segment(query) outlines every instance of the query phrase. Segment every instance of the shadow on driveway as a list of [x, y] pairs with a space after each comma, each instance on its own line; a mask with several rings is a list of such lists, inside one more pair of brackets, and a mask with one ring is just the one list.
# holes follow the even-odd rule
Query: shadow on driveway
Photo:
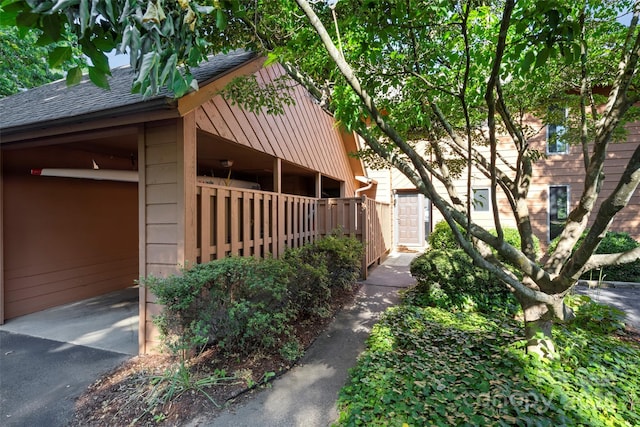
[[63, 426], [68, 423], [73, 413], [76, 398], [101, 375], [131, 357], [123, 354], [18, 334], [0, 331], [0, 426]]

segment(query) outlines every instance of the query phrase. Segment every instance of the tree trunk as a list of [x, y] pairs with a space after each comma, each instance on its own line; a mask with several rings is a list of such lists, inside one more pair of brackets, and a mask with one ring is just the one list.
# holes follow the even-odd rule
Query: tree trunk
[[554, 358], [556, 354], [552, 336], [552, 329], [553, 323], [552, 316], [546, 304], [531, 300], [525, 300], [518, 298], [523, 309], [525, 326], [525, 337], [527, 341], [527, 345], [526, 349], [528, 353], [534, 353], [543, 358]]

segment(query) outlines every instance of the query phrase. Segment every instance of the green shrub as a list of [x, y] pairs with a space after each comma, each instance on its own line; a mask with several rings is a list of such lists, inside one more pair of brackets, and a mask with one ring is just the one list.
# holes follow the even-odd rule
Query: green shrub
[[[597, 280], [601, 279], [609, 281], [640, 282], [640, 260], [625, 264], [608, 266], [602, 269], [594, 270], [585, 273], [581, 278], [587, 280]], [[594, 253], [599, 254], [608, 254], [624, 252], [640, 247], [640, 243], [636, 241], [626, 232], [610, 232], [605, 235]], [[559, 238], [555, 238], [549, 246], [548, 253], [550, 254], [554, 251], [558, 244]], [[580, 245], [588, 232], [586, 229], [574, 247], [574, 251]]]
[[415, 258], [410, 265], [411, 274], [416, 278], [417, 285], [408, 295], [412, 302], [421, 305], [430, 305], [454, 310], [487, 312], [494, 311], [503, 311], [514, 312], [517, 308], [517, 303], [509, 290], [495, 275], [473, 265], [471, 258], [462, 249], [446, 250], [436, 250], [432, 249]]
[[154, 320], [161, 332], [164, 344], [173, 352], [194, 351], [208, 344], [216, 344], [224, 350], [245, 355], [256, 351], [279, 352], [283, 357], [290, 358], [300, 354], [300, 345], [293, 335], [295, 322], [311, 316], [330, 316], [330, 301], [335, 292], [351, 289], [359, 274], [363, 247], [356, 239], [343, 237], [334, 234], [303, 247], [286, 251], [282, 260], [230, 257], [198, 265], [166, 278], [150, 277], [140, 282], [150, 289], [164, 309]]
[[274, 259], [258, 260], [254, 258], [231, 257], [197, 265], [167, 279], [150, 278], [144, 283], [165, 307], [162, 314], [157, 317], [156, 322], [167, 344], [172, 348], [185, 347], [191, 351], [205, 344], [216, 343], [227, 351], [245, 354], [259, 350], [274, 351], [291, 336], [292, 328], [290, 322], [295, 313], [289, 304], [287, 285], [291, 274], [288, 264]]
[[331, 292], [328, 269], [325, 256], [314, 249], [312, 245], [306, 245], [300, 248], [286, 249], [282, 259], [291, 266], [292, 274], [289, 286], [290, 297], [292, 306], [296, 308], [299, 318], [305, 318], [313, 316], [329, 317], [329, 304], [331, 297]]
[[[430, 249], [435, 250], [450, 250], [459, 249], [460, 247], [453, 234], [451, 229], [446, 221], [441, 221], [435, 224], [434, 229], [429, 236], [428, 240]], [[458, 225], [460, 232], [464, 234], [465, 232], [463, 228]]]
[[[443, 250], [452, 249], [459, 249], [460, 246], [456, 240], [451, 229], [446, 221], [441, 221], [434, 225], [434, 229], [429, 238], [430, 249], [439, 249]], [[505, 242], [518, 249], [521, 249], [521, 238], [519, 232], [516, 228], [505, 227], [503, 230], [503, 234]], [[540, 255], [540, 245], [539, 240], [534, 234], [534, 247], [536, 255]], [[498, 232], [494, 229], [488, 231], [495, 236]], [[458, 226], [461, 233], [465, 234], [466, 232], [462, 227]]]
[[[504, 227], [503, 230], [504, 241], [517, 249], [521, 250], [521, 237], [519, 232], [516, 228]], [[534, 235], [533, 237], [534, 249], [537, 258], [540, 256], [540, 243], [538, 238]], [[494, 228], [488, 231], [495, 236], [497, 236], [497, 232]], [[498, 258], [502, 260], [501, 256]]]
[[325, 257], [329, 272], [330, 287], [333, 289], [350, 289], [359, 277], [361, 268], [361, 264], [364, 253], [364, 245], [354, 237], [343, 236], [337, 231], [318, 240], [312, 246], [314, 249]]

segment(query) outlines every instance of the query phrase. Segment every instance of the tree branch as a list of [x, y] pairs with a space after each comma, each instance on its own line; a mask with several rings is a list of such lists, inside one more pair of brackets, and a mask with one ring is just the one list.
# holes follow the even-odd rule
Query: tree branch
[[640, 260], [640, 247], [638, 247], [626, 252], [613, 254], [595, 254], [591, 256], [589, 260], [584, 266], [583, 271], [587, 271], [613, 265], [620, 265]]

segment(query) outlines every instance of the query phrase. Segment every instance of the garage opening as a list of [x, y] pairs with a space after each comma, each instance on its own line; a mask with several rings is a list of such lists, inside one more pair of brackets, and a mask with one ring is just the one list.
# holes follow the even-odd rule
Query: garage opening
[[[137, 294], [137, 289], [132, 289], [138, 276], [138, 183], [32, 175], [31, 168], [67, 168], [90, 169], [98, 166], [107, 169], [136, 170], [135, 157], [137, 150], [136, 137], [133, 133], [130, 137], [121, 135], [117, 143], [97, 140], [91, 142], [24, 148], [3, 149], [2, 158], [3, 202], [3, 251], [4, 289], [2, 301], [4, 308], [4, 321], [10, 322], [25, 315], [123, 290], [124, 295]], [[85, 313], [88, 321], [99, 314], [95, 301], [88, 304]], [[77, 312], [68, 312], [70, 316], [77, 316]], [[61, 329], [65, 323], [59, 323]]]

